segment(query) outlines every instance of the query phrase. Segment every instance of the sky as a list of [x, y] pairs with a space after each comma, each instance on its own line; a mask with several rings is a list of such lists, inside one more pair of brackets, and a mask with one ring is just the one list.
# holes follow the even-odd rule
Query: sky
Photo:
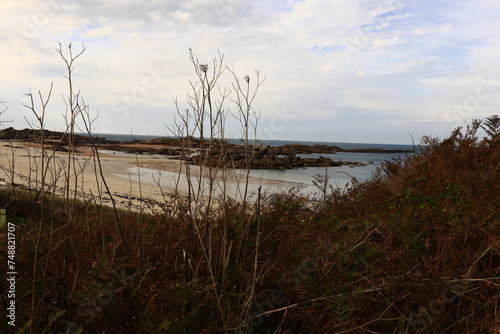
[[[0, 96], [1, 126], [21, 129], [35, 125], [36, 115], [26, 106], [31, 104], [28, 93], [32, 93], [36, 111], [40, 114], [52, 84], [52, 92], [45, 108], [45, 127], [52, 130], [65, 130], [68, 89], [65, 62], [58, 52], [60, 42], [64, 54], [68, 57], [68, 42], [74, 55], [86, 48], [83, 54], [74, 61], [72, 74], [73, 86], [85, 103], [95, 133], [118, 133], [167, 136], [174, 123], [176, 111], [188, 109], [187, 97], [197, 77], [189, 56], [190, 48], [201, 64], [209, 64], [209, 74], [219, 53], [224, 55], [224, 63], [244, 85], [244, 75], [250, 75], [250, 89], [255, 89], [257, 70], [264, 79], [252, 104], [252, 111], [260, 115], [257, 125], [257, 136], [264, 139], [371, 143], [410, 144], [425, 135], [445, 137], [455, 128], [471, 120], [499, 113], [500, 95], [500, 2], [496, 0], [271, 0], [262, 1], [228, 0], [105, 0], [5, 0], [0, 3]], [[228, 112], [226, 136], [239, 137], [238, 123], [232, 118], [236, 110], [232, 73], [226, 70], [219, 79], [217, 90], [232, 93], [224, 102]]]

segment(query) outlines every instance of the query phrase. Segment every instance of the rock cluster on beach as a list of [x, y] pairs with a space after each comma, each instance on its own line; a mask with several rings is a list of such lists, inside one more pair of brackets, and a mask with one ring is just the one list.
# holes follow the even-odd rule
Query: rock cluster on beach
[[329, 158], [321, 156], [317, 158], [312, 157], [308, 158], [298, 156], [298, 154], [308, 154], [315, 153], [332, 154], [337, 151], [337, 146], [317, 145], [311, 146], [299, 144], [292, 144], [278, 147], [264, 146], [250, 146], [236, 145], [223, 149], [219, 147], [212, 149], [210, 154], [196, 155], [187, 160], [196, 166], [203, 162], [205, 165], [220, 166], [222, 163], [229, 167], [243, 169], [247, 167], [247, 159], [251, 169], [267, 169], [274, 170], [278, 169], [283, 170], [296, 168], [315, 167], [332, 167], [345, 165], [354, 166], [364, 166], [364, 164], [357, 162], [335, 161]]
[[[345, 165], [354, 166], [364, 166], [366, 165], [359, 162], [335, 161], [329, 158], [321, 156], [318, 158], [304, 158], [295, 155], [285, 156], [286, 157], [274, 156], [253, 157], [249, 160], [249, 167], [252, 169], [286, 170], [287, 169], [311, 167], [332, 167]], [[226, 166], [241, 169], [246, 168], [246, 161], [245, 156], [237, 155], [227, 161]], [[191, 158], [190, 162], [196, 165], [200, 164], [200, 160], [204, 160], [206, 165], [210, 165], [213, 161], [212, 165], [217, 165], [221, 160], [219, 155], [211, 156], [209, 160], [200, 155], [198, 155]]]

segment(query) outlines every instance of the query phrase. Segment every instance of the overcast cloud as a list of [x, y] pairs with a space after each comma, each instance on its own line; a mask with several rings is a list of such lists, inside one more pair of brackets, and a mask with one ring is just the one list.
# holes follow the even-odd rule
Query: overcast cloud
[[[474, 118], [483, 118], [498, 112], [500, 93], [500, 40], [499, 33], [500, 2], [493, 0], [459, 1], [427, 0], [301, 0], [248, 1], [240, 0], [126, 1], [8, 0], [0, 3], [1, 61], [0, 99], [8, 109], [1, 117], [4, 127], [27, 128], [26, 118], [34, 119], [21, 103], [29, 103], [23, 94], [30, 91], [46, 94], [53, 81], [54, 91], [47, 113], [46, 128], [60, 130], [64, 128], [64, 96], [67, 92], [64, 63], [56, 51], [58, 44], [72, 42], [76, 53], [84, 43], [88, 50], [75, 63], [74, 83], [90, 107], [90, 112], [100, 115], [95, 124], [97, 132], [169, 135], [165, 125], [172, 123], [175, 111], [174, 98], [182, 105], [194, 74], [187, 51], [190, 46], [201, 62], [210, 63], [219, 51], [225, 55], [225, 62], [242, 77], [257, 70], [267, 77], [253, 106], [261, 112], [260, 129], [264, 138], [274, 139], [388, 143], [411, 143], [410, 132], [417, 140], [423, 135], [445, 135], [455, 127]], [[222, 79], [221, 86], [229, 80], [229, 76]]]

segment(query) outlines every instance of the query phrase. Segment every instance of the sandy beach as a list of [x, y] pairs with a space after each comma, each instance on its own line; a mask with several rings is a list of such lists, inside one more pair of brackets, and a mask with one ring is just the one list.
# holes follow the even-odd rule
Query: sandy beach
[[[69, 164], [71, 172], [70, 190], [77, 189], [78, 198], [109, 204], [112, 197], [118, 206], [137, 210], [145, 207], [145, 201], [162, 203], [164, 194], [173, 193], [176, 189], [181, 196], [187, 194], [188, 184], [186, 177], [186, 167], [182, 161], [170, 159], [161, 156], [143, 155], [137, 155], [103, 150], [99, 151], [100, 165], [90, 147], [78, 147]], [[37, 144], [26, 142], [0, 141], [0, 178], [4, 178], [7, 183], [20, 185], [32, 189], [41, 187], [42, 169], [41, 148]], [[44, 169], [48, 171], [44, 181], [46, 189], [59, 195], [63, 195], [67, 188], [66, 183], [67, 177], [63, 171], [67, 171], [68, 161], [68, 152], [55, 152], [47, 149]], [[238, 170], [227, 170], [227, 181], [224, 186], [222, 182], [217, 183], [218, 193], [222, 193], [224, 187], [226, 195], [236, 199], [241, 198], [244, 186], [237, 186], [244, 183], [245, 179], [244, 171]], [[290, 183], [267, 179], [250, 177], [248, 190], [249, 194], [255, 193], [260, 185], [265, 190], [275, 190], [294, 185]], [[200, 178], [200, 171], [199, 166], [190, 166], [194, 189], [198, 189], [200, 179], [202, 188], [207, 188], [208, 178]], [[102, 179], [104, 179], [109, 189], [108, 193]], [[201, 174], [208, 175], [205, 170]], [[218, 177], [223, 176], [220, 171]]]

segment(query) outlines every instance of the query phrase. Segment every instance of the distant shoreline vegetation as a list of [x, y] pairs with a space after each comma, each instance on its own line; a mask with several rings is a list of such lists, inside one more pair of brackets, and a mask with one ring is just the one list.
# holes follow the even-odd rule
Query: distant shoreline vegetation
[[[413, 145], [403, 144], [390, 144], [368, 143], [335, 142], [323, 141], [313, 141], [291, 140], [280, 140], [258, 139], [256, 144], [260, 145], [276, 147], [291, 144], [299, 144], [312, 146], [313, 145], [322, 145], [337, 146], [343, 149], [368, 149], [377, 148], [389, 150], [400, 150], [413, 151]], [[99, 134], [94, 137], [99, 138], [105, 138], [106, 140], [121, 141], [126, 142], [139, 140], [148, 140], [158, 138], [175, 138], [171, 136], [143, 135], [117, 134], [105, 134]], [[241, 144], [240, 140], [236, 138], [231, 139], [227, 138], [225, 140], [232, 144]], [[251, 143], [253, 143], [254, 139], [250, 139]]]

